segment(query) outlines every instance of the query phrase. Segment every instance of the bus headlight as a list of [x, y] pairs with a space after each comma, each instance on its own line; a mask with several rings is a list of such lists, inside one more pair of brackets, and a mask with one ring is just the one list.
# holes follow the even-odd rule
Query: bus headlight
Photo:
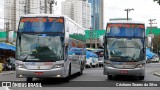
[[135, 67], [137, 68], [141, 68], [144, 67], [144, 64], [139, 64]]
[[60, 68], [64, 66], [64, 64], [57, 64], [56, 63], [55, 68]]
[[112, 66], [111, 62], [105, 61], [107, 62], [104, 62], [105, 65], [109, 67], [113, 67]]
[[16, 66], [19, 68], [25, 68], [25, 65], [23, 64], [17, 64]]

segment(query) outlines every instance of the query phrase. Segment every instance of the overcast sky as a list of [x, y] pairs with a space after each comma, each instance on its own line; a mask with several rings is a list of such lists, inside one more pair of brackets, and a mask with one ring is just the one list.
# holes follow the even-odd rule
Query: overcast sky
[[[135, 21], [140, 21], [146, 23], [146, 26], [149, 26], [149, 21], [147, 20], [152, 19], [156, 19], [157, 25], [160, 29], [160, 5], [159, 5], [155, 2], [152, 1], [154, 0], [104, 0], [104, 29], [108, 20], [109, 21], [110, 18], [126, 18], [127, 16], [126, 11], [123, 11], [128, 8], [133, 8], [134, 10], [129, 12], [129, 18], [133, 18], [131, 19]], [[4, 6], [3, 8], [4, 4], [4, 0], [0, 0], [0, 18], [4, 17]], [[58, 5], [59, 6], [55, 7], [55, 10], [56, 14], [61, 14], [61, 1], [66, 1], [64, 0], [57, 0], [58, 1]], [[0, 28], [3, 28], [4, 26], [4, 20], [2, 19], [0, 19]]]
[[0, 29], [4, 28], [4, 20], [2, 19], [1, 18], [5, 17], [4, 16], [4, 0], [0, 0], [0, 24]]

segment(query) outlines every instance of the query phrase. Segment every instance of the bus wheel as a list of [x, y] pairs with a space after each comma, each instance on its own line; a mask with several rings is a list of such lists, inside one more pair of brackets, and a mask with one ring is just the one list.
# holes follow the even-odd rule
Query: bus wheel
[[78, 72], [78, 74], [79, 76], [83, 74], [83, 66], [81, 64], [80, 68], [80, 72]]
[[144, 80], [144, 76], [139, 76], [139, 80]]
[[28, 82], [32, 82], [33, 78], [26, 78], [27, 83]]
[[108, 75], [108, 80], [114, 79], [113, 78], [113, 76], [112, 75]]

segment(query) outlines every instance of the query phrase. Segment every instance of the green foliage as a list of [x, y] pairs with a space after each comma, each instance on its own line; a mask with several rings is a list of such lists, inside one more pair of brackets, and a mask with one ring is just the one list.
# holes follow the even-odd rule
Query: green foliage
[[160, 35], [156, 35], [158, 36], [154, 36], [153, 43], [153, 52], [158, 53], [159, 50], [160, 52]]
[[160, 0], [153, 0], [153, 1], [158, 3], [160, 6]]

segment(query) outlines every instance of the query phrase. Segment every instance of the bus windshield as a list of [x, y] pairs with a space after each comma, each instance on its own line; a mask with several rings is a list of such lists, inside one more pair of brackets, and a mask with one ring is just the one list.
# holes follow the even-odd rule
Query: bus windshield
[[24, 17], [20, 19], [19, 29], [18, 32], [44, 32], [42, 33], [47, 32], [64, 32], [64, 18], [60, 17]]
[[44, 34], [22, 34], [18, 36], [17, 41], [17, 48], [16, 57], [18, 60], [33, 61], [53, 61], [62, 60], [63, 58], [63, 41], [64, 37], [61, 37], [64, 35], [52, 34], [48, 34], [50, 35]]
[[126, 61], [132, 62], [145, 60], [144, 59], [144, 55], [145, 57], [144, 53], [145, 55], [143, 48], [143, 39], [139, 39], [138, 37], [138, 39], [132, 38], [131, 39], [127, 38], [108, 38], [106, 39], [107, 41], [107, 45], [106, 50], [108, 51], [104, 52], [107, 54], [104, 56], [107, 56], [109, 60], [113, 61], [117, 61], [121, 62]]

